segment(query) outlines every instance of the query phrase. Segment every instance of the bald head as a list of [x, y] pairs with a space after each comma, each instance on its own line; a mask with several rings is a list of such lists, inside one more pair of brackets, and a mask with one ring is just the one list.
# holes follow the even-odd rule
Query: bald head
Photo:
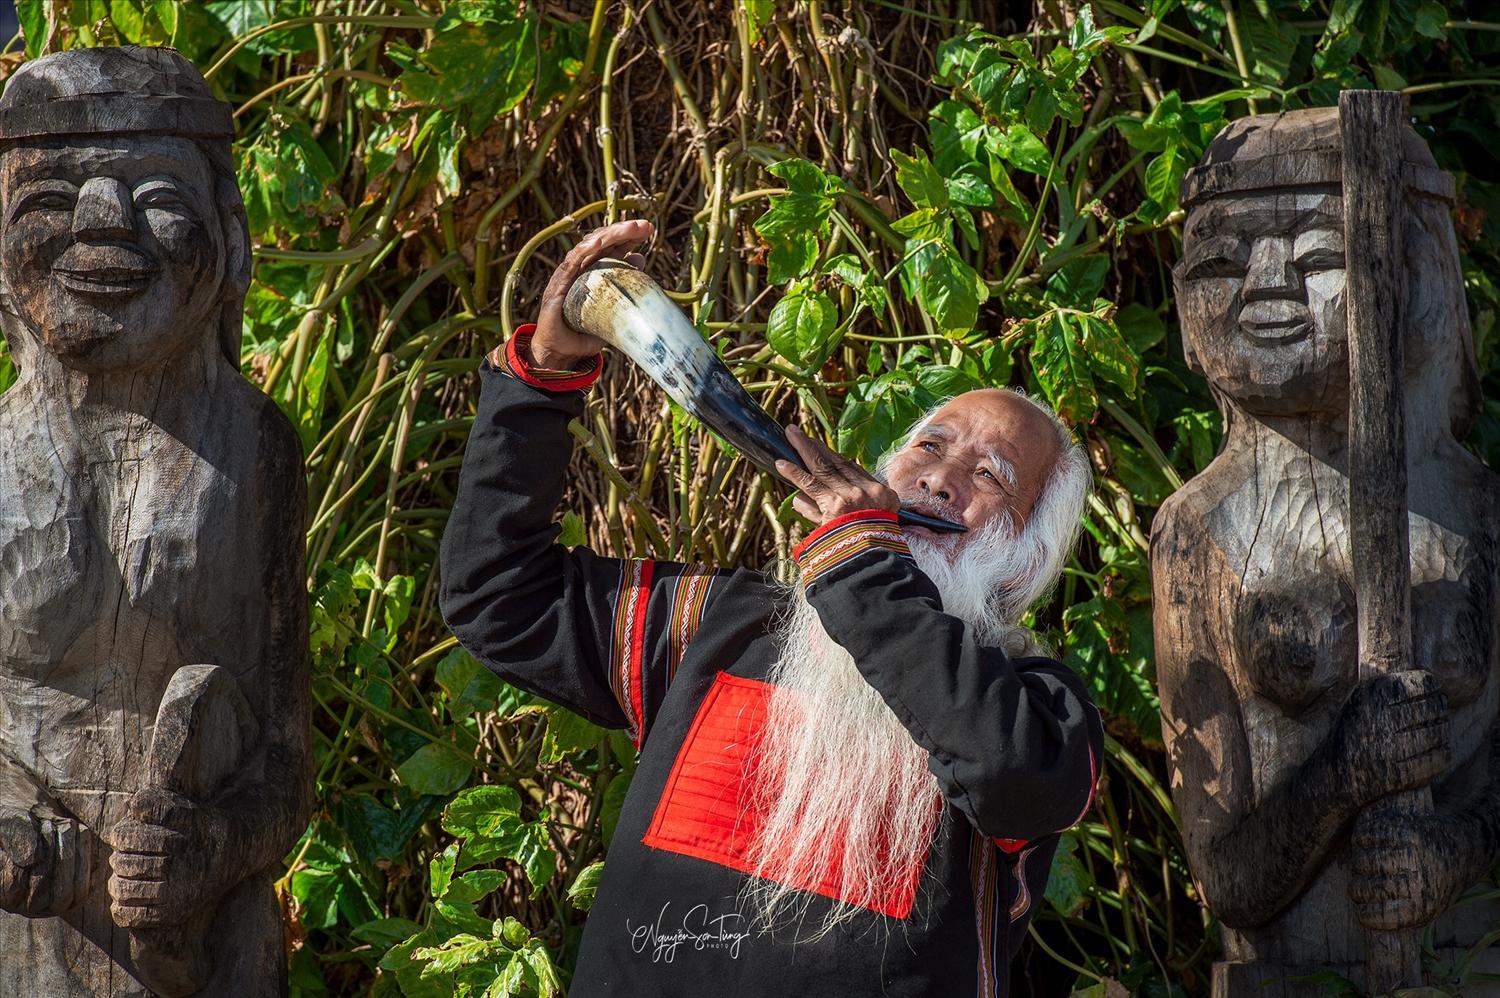
[[901, 495], [928, 501], [971, 528], [980, 527], [999, 514], [1008, 514], [1016, 530], [1024, 528], [1062, 452], [1063, 441], [1053, 417], [1026, 396], [1004, 389], [981, 389], [962, 394], [942, 405], [923, 422], [886, 465], [886, 482]]

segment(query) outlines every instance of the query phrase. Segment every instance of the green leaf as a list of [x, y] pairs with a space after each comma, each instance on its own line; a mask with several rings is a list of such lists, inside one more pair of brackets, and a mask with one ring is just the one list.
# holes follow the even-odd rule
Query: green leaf
[[1246, 5], [1239, 8], [1237, 13], [1242, 43], [1250, 59], [1250, 73], [1255, 80], [1278, 85], [1285, 83], [1300, 39], [1297, 29], [1283, 18], [1264, 17], [1253, 7]]
[[744, 0], [740, 6], [741, 14], [745, 19], [749, 44], [753, 47], [758, 43], [764, 32], [764, 27], [772, 22], [775, 12], [775, 0]]
[[138, 44], [146, 40], [146, 23], [143, 10], [129, 0], [109, 0], [110, 20], [123, 40], [132, 44]]
[[960, 369], [940, 364], [923, 364], [915, 371], [915, 382], [919, 388], [917, 402], [924, 411], [941, 399], [950, 398], [982, 386], [970, 375]]
[[522, 950], [520, 955], [535, 978], [535, 985], [539, 993], [547, 998], [561, 993], [562, 984], [550, 954], [537, 940], [531, 940]]
[[1135, 396], [1137, 375], [1139, 364], [1138, 359], [1108, 314], [1113, 308], [1107, 305], [1093, 313], [1081, 313], [1073, 316], [1081, 331], [1083, 346], [1088, 355], [1091, 369], [1102, 378], [1119, 387], [1130, 397]]
[[1407, 85], [1407, 80], [1398, 72], [1385, 64], [1375, 64], [1372, 69], [1376, 85], [1379, 89], [1394, 90], [1403, 90]]
[[568, 890], [568, 898], [576, 907], [586, 911], [590, 909], [595, 896], [604, 865], [603, 861], [596, 861], [581, 870]]
[[573, 510], [564, 511], [558, 543], [569, 548], [575, 547], [585, 543], [587, 539], [586, 531], [583, 519]]
[[933, 166], [943, 177], [955, 176], [964, 166], [975, 162], [987, 129], [982, 119], [966, 105], [954, 100], [940, 101], [930, 112], [929, 129], [930, 142], [933, 152]]
[[422, 931], [422, 927], [409, 919], [398, 917], [389, 917], [371, 920], [354, 927], [350, 932], [350, 936], [359, 941], [369, 943], [382, 951], [386, 950], [405, 939]]
[[978, 306], [988, 295], [988, 287], [973, 268], [960, 258], [950, 243], [925, 241], [925, 245], [909, 238], [906, 247], [907, 256], [902, 269], [917, 293], [913, 296], [945, 335], [964, 335], [971, 331], [977, 322]]
[[792, 158], [772, 165], [767, 171], [786, 182], [788, 193], [773, 198], [767, 211], [755, 221], [753, 227], [770, 249], [768, 259], [769, 281], [780, 284], [805, 275], [812, 269], [818, 254], [818, 239], [831, 231], [829, 217], [837, 194], [848, 190], [844, 180], [829, 175], [807, 160]]
[[601, 834], [606, 848], [612, 839], [632, 778], [630, 774], [621, 773], [614, 776], [606, 787], [600, 811], [600, 820]]
[[461, 968], [494, 957], [498, 945], [494, 940], [466, 934], [461, 934], [436, 947], [425, 947], [417, 949], [412, 954], [414, 959], [429, 962], [429, 966], [423, 971], [424, 978], [433, 974], [444, 974], [456, 972]]
[[1019, 168], [1044, 177], [1051, 168], [1051, 154], [1043, 142], [1025, 124], [1015, 123], [1003, 129], [991, 127], [985, 132], [985, 147], [993, 155]]
[[48, 22], [46, 0], [16, 0], [15, 8], [25, 43], [25, 53], [28, 58], [34, 58], [42, 54], [42, 46], [46, 38]]
[[492, 934], [494, 938], [502, 940], [511, 948], [518, 949], [524, 946], [530, 938], [530, 933], [524, 925], [512, 916], [506, 916], [495, 921], [492, 928]]
[[1080, 331], [1063, 313], [1054, 310], [1038, 320], [1028, 323], [1034, 335], [1030, 348], [1030, 357], [1035, 375], [1053, 408], [1065, 421], [1076, 424], [1091, 421], [1097, 407], [1097, 397]]
[[439, 661], [435, 671], [436, 681], [447, 696], [450, 716], [462, 717], [495, 709], [499, 698], [506, 688], [504, 682], [477, 661], [463, 648], [456, 648]]
[[767, 172], [783, 180], [791, 192], [812, 196], [829, 196], [847, 191], [848, 187], [843, 179], [827, 173], [815, 164], [805, 159], [792, 157], [778, 162], [767, 168]]
[[[335, 821], [344, 832], [359, 858], [370, 864], [397, 859], [414, 829], [409, 822], [403, 822], [400, 815], [365, 793], [345, 793], [334, 803], [332, 810]], [[381, 688], [389, 690], [383, 683]]]
[[429, 743], [418, 750], [396, 768], [396, 775], [402, 784], [417, 793], [444, 796], [456, 792], [468, 782], [473, 770], [473, 760], [450, 745], [443, 743]]
[[1151, 213], [1151, 220], [1158, 220], [1177, 208], [1180, 186], [1188, 165], [1186, 159], [1180, 155], [1176, 146], [1170, 146], [1147, 166], [1145, 177], [1146, 193], [1157, 209]]
[[445, 809], [441, 823], [444, 830], [460, 838], [487, 837], [500, 833], [504, 826], [520, 819], [520, 799], [516, 790], [508, 786], [496, 785], [483, 785], [469, 788], [456, 796]]
[[1089, 308], [1102, 289], [1109, 270], [1109, 258], [1101, 254], [1092, 254], [1073, 258], [1057, 269], [1048, 280], [1044, 295], [1046, 301], [1068, 308]]
[[781, 297], [770, 313], [766, 335], [767, 341], [781, 356], [794, 363], [809, 368], [815, 366], [821, 361], [826, 344], [837, 323], [838, 316], [837, 307], [824, 293], [799, 290]]
[[897, 149], [891, 148], [890, 155], [896, 166], [897, 181], [910, 200], [919, 208], [945, 209], [949, 202], [949, 193], [943, 177], [934, 169], [925, 152], [920, 147], [915, 150], [916, 156], [909, 156]]
[[454, 990], [449, 981], [424, 977], [422, 973], [428, 965], [425, 960], [419, 961], [413, 958], [415, 951], [427, 947], [436, 940], [432, 930], [423, 930], [388, 950], [380, 960], [379, 967], [394, 976], [403, 998], [453, 998]]
[[1091, 882], [1087, 869], [1078, 856], [1079, 834], [1076, 830], [1068, 830], [1060, 837], [1057, 850], [1054, 856], [1045, 891], [1046, 900], [1064, 917], [1076, 917], [1086, 906], [1089, 900], [1087, 889]]
[[1427, 0], [1416, 9], [1413, 25], [1415, 32], [1425, 37], [1437, 40], [1446, 40], [1447, 36], [1446, 24], [1449, 20], [1449, 12], [1443, 4]]
[[168, 44], [175, 44], [179, 21], [179, 13], [178, 0], [151, 0], [151, 7], [161, 27], [165, 33]]
[[444, 900], [456, 903], [469, 903], [478, 901], [503, 885], [509, 879], [506, 871], [498, 869], [481, 869], [468, 872], [450, 881], [442, 896]]
[[547, 727], [540, 751], [540, 762], [553, 763], [595, 747], [604, 736], [604, 730], [577, 714], [562, 707], [550, 707], [546, 709]]
[[465, 843], [460, 862], [466, 867], [491, 862], [500, 857], [513, 859], [521, 865], [533, 887], [530, 897], [536, 898], [556, 871], [557, 856], [543, 822], [503, 821], [492, 836], [475, 838]]
[[530, 17], [519, 16], [511, 21], [478, 23], [462, 22], [438, 34], [431, 44], [418, 54], [419, 65], [403, 70], [398, 79], [401, 90], [415, 102], [432, 107], [451, 109], [461, 107], [467, 112], [467, 124], [472, 134], [482, 133], [495, 116], [512, 110], [528, 94], [536, 75], [535, 24]]
[[429, 886], [432, 897], [439, 898], [446, 894], [451, 881], [459, 849], [458, 844], [452, 844], [433, 857], [429, 864]]
[[466, 839], [460, 861], [460, 868], [467, 868], [502, 857], [513, 859], [521, 864], [533, 886], [532, 897], [536, 897], [555, 872], [557, 858], [543, 822], [523, 822], [519, 814], [520, 801], [515, 789], [506, 786], [484, 785], [470, 788], [454, 798], [444, 813], [441, 826], [451, 834]]
[[[955, 204], [982, 207], [993, 205], [996, 198], [994, 192], [984, 180], [970, 173], [964, 173], [945, 180], [949, 200]], [[955, 211], [955, 217], [968, 217], [967, 212]]]
[[1115, 323], [1129, 344], [1131, 351], [1139, 357], [1162, 341], [1166, 334], [1165, 326], [1155, 310], [1139, 302], [1133, 302], [1120, 308], [1115, 315]]
[[394, 575], [384, 584], [382, 605], [384, 622], [393, 645], [397, 630], [406, 620], [409, 615], [411, 603], [415, 590], [415, 579], [408, 575]]

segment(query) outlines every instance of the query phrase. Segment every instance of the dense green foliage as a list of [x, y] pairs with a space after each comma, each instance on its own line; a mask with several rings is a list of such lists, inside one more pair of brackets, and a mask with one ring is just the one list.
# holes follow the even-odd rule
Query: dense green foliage
[[[477, 359], [531, 313], [549, 271], [580, 230], [623, 216], [656, 222], [649, 266], [776, 416], [820, 427], [847, 453], [871, 462], [933, 400], [981, 384], [1014, 384], [1040, 392], [1080, 425], [1098, 476], [1084, 544], [1038, 624], [1088, 680], [1110, 723], [1109, 759], [1095, 810], [1067, 836], [1017, 974], [1020, 993], [1202, 994], [1218, 942], [1186, 870], [1165, 777], [1153, 676], [1147, 546], [1153, 509], [1215, 454], [1219, 417], [1202, 382], [1184, 368], [1169, 289], [1179, 236], [1178, 182], [1223, 123], [1242, 114], [1333, 102], [1342, 87], [1404, 88], [1421, 131], [1460, 183], [1458, 222], [1481, 370], [1494, 388], [1496, 111], [1498, 25], [1466, 20], [1465, 4], [1423, 0], [1157, 0], [1145, 9], [1099, 0], [1090, 7], [1045, 0], [1035, 21], [1009, 19], [1001, 4], [730, 0], [538, 3], [533, 0], [222, 0], [180, 5], [169, 0], [18, 0], [28, 57], [72, 45], [175, 44], [237, 109], [239, 170], [258, 257], [245, 317], [244, 370], [295, 422], [307, 453], [318, 811], [279, 884], [294, 943], [291, 973], [296, 994], [545, 995], [563, 986], [635, 759], [628, 742], [507, 687], [456, 646], [436, 611], [437, 549], [473, 408]], [[780, 491], [618, 361], [608, 364], [578, 438], [563, 539], [609, 554], [777, 568], [804, 529]], [[1500, 454], [1500, 411], [1492, 400], [1472, 443], [1492, 463]], [[0, 391], [15, 377], [0, 351]]]

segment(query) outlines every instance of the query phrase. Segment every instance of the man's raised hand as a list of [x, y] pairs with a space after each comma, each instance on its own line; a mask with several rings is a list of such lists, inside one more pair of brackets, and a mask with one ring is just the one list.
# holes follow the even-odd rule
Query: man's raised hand
[[598, 353], [604, 345], [601, 339], [573, 330], [564, 319], [563, 306], [568, 291], [574, 282], [588, 267], [601, 258], [610, 256], [621, 257], [633, 266], [644, 267], [645, 259], [640, 253], [622, 253], [623, 248], [649, 239], [654, 231], [653, 223], [642, 219], [620, 221], [593, 230], [568, 252], [551, 276], [541, 299], [535, 332], [530, 341], [530, 362], [541, 369], [573, 370]]
[[776, 460], [776, 470], [801, 491], [793, 500], [793, 507], [803, 516], [816, 523], [823, 523], [845, 514], [861, 510], [880, 509], [897, 512], [901, 505], [896, 493], [856, 464], [847, 460], [793, 425], [787, 429], [787, 439], [802, 460], [804, 468], [798, 468], [787, 460]]

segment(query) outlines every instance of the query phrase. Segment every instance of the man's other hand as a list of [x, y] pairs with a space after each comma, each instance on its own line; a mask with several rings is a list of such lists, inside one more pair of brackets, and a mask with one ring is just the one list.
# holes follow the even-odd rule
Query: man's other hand
[[881, 508], [895, 513], [901, 506], [896, 493], [856, 464], [849, 461], [793, 425], [787, 429], [787, 440], [801, 457], [805, 471], [784, 460], [776, 461], [776, 470], [801, 491], [792, 500], [797, 512], [815, 523], [823, 523], [850, 512]]
[[542, 296], [535, 331], [530, 341], [530, 362], [538, 368], [556, 370], [574, 370], [601, 351], [604, 341], [573, 329], [565, 320], [563, 306], [567, 293], [576, 279], [597, 260], [610, 256], [621, 258], [637, 268], [645, 267], [645, 258], [639, 253], [620, 253], [623, 248], [649, 239], [654, 231], [653, 223], [642, 219], [621, 221], [595, 229], [582, 239], [564, 258], [552, 274]]

